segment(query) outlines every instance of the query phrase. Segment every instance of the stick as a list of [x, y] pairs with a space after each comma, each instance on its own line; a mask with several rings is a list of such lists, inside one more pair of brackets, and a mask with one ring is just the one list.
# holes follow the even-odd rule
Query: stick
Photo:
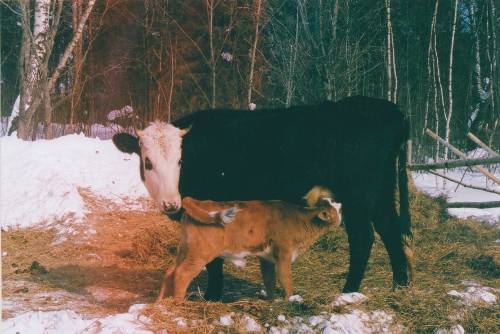
[[416, 171], [420, 170], [441, 169], [445, 168], [449, 169], [459, 167], [494, 164], [500, 163], [500, 157], [494, 157], [492, 158], [465, 159], [444, 161], [444, 162], [425, 164], [412, 164], [409, 166], [411, 170]]
[[481, 208], [479, 209], [488, 208], [493, 208], [500, 207], [500, 201], [492, 201], [490, 202], [457, 202], [447, 203], [445, 206], [448, 208]]
[[485, 150], [491, 155], [494, 157], [499, 157], [500, 155], [483, 142], [473, 134], [470, 131], [467, 135], [467, 137], [477, 144]]
[[[443, 143], [441, 144], [445, 145], [451, 149], [453, 153], [467, 160], [467, 156], [461, 151], [455, 147], [444, 140], [436, 134], [429, 129], [426, 129], [426, 134], [427, 134], [431, 137], [437, 141]], [[482, 173], [488, 178], [492, 180], [498, 184], [500, 184], [500, 179], [499, 179], [494, 175], [484, 168], [480, 166], [474, 166], [476, 169]]]
[[497, 191], [492, 189], [489, 189], [468, 184], [461, 182], [461, 180], [454, 179], [439, 173], [431, 171], [428, 171], [429, 173], [443, 178], [462, 186], [470, 188], [484, 191], [497, 194], [500, 195], [500, 192]]

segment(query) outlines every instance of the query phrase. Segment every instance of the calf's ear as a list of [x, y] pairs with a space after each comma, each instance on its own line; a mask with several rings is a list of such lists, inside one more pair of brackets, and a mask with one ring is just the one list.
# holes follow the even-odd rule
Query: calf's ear
[[122, 152], [131, 154], [134, 153], [140, 155], [140, 150], [138, 138], [127, 133], [118, 133], [113, 136], [112, 140], [115, 146]]
[[318, 217], [319, 218], [323, 221], [328, 222], [330, 222], [331, 218], [330, 213], [328, 209], [323, 209], [323, 210], [319, 212]]

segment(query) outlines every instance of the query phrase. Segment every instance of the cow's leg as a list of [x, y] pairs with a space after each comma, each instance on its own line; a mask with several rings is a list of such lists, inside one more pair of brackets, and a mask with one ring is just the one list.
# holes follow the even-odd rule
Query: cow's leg
[[346, 283], [343, 289], [343, 293], [350, 292], [354, 292], [358, 291], [366, 268], [374, 238], [373, 230], [370, 217], [367, 210], [362, 208], [346, 207], [343, 210], [345, 223], [348, 236], [350, 258], [349, 259], [349, 270]]
[[377, 207], [374, 217], [374, 221], [375, 229], [380, 236], [387, 250], [390, 260], [393, 273], [393, 282], [394, 286], [404, 286], [408, 285], [407, 262], [406, 256], [404, 250], [404, 244], [399, 221], [399, 217], [396, 212], [394, 206], [389, 203], [384, 206]]
[[206, 267], [208, 274], [208, 282], [206, 291], [204, 297], [205, 300], [216, 301], [220, 300], [222, 296], [223, 284], [223, 277], [224, 279], [223, 270], [223, 258], [216, 258], [206, 265]]
[[263, 258], [259, 258], [260, 262], [260, 268], [267, 296], [267, 300], [268, 299], [272, 300], [274, 296], [276, 283], [276, 264]]

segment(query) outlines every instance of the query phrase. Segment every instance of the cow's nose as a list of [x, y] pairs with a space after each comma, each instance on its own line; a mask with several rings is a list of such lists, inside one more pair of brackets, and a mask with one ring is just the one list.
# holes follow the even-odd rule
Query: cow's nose
[[167, 202], [163, 201], [162, 204], [163, 207], [162, 208], [165, 213], [170, 214], [175, 213], [179, 210], [180, 206], [175, 202]]

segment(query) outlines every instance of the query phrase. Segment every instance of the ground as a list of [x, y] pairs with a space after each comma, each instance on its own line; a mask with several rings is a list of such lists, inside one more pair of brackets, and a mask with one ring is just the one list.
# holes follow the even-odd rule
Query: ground
[[[383, 332], [454, 333], [470, 332], [499, 333], [500, 233], [497, 210], [460, 212], [457, 218], [454, 210], [444, 210], [444, 197], [432, 198], [413, 189], [411, 195], [417, 279], [413, 287], [393, 291], [389, 260], [380, 240], [376, 239], [360, 294], [340, 294], [348, 267], [348, 245], [344, 230], [329, 233], [298, 258], [292, 267], [295, 291], [304, 301], [291, 303], [282, 299], [267, 301], [259, 298], [262, 287], [257, 260], [251, 260], [243, 270], [226, 263], [224, 300], [220, 303], [206, 303], [202, 298], [207, 276], [205, 271], [191, 284], [189, 301], [175, 302], [169, 299], [154, 304], [164, 271], [174, 259], [178, 240], [178, 224], [159, 214], [148, 198], [139, 176], [137, 156], [124, 154], [115, 149], [111, 141], [87, 138], [81, 135], [71, 135], [48, 141], [25, 142], [12, 137], [0, 137], [0, 202], [2, 278], [2, 333], [34, 334], [39, 333], [136, 333], [194, 332], [205, 333], [255, 331], [274, 333], [379, 333]], [[434, 195], [442, 192], [431, 185], [437, 182], [424, 175], [414, 175], [416, 187]], [[445, 190], [449, 200], [462, 200], [463, 191], [447, 184]], [[484, 198], [478, 193], [466, 192], [467, 200]], [[467, 182], [477, 182], [485, 183], [473, 175]], [[454, 178], [460, 178], [464, 171], [457, 170]]]
[[[3, 320], [30, 310], [70, 310], [90, 319], [100, 319], [110, 315], [124, 313], [134, 304], [147, 304], [141, 312], [147, 319], [144, 328], [156, 332], [166, 328], [169, 332], [187, 331], [206, 332], [228, 331], [237, 333], [241, 328], [243, 315], [249, 316], [264, 328], [293, 326], [293, 320], [300, 325], [302, 321], [292, 318], [300, 316], [312, 331], [316, 320], [312, 315], [352, 314], [353, 310], [373, 315], [372, 311], [383, 311], [390, 317], [384, 326], [388, 331], [431, 332], [459, 324], [468, 332], [498, 332], [499, 309], [496, 300], [493, 305], [478, 301], [464, 308], [460, 299], [447, 294], [451, 289], [460, 292], [472, 285], [498, 287], [500, 282], [499, 230], [473, 221], [449, 217], [441, 210], [439, 202], [420, 194], [412, 196], [415, 230], [415, 249], [417, 264], [417, 284], [412, 288], [393, 291], [391, 287], [391, 274], [388, 259], [380, 241], [376, 241], [361, 292], [369, 298], [357, 304], [333, 306], [332, 302], [340, 295], [347, 267], [348, 253], [345, 233], [329, 234], [314, 245], [313, 249], [299, 257], [293, 268], [295, 289], [304, 299], [303, 303], [288, 303], [282, 300], [271, 302], [259, 299], [258, 294], [262, 287], [256, 262], [252, 260], [244, 270], [226, 265], [226, 281], [223, 303], [209, 303], [202, 301], [200, 293], [204, 288], [206, 276], [204, 272], [190, 285], [191, 301], [179, 303], [167, 300], [159, 304], [154, 304], [164, 270], [174, 259], [179, 225], [156, 213], [154, 209], [143, 211], [121, 211], [117, 205], [81, 190], [82, 195], [91, 211], [87, 216], [84, 224], [76, 224], [69, 234], [61, 235], [55, 224], [50, 229], [35, 227], [2, 231]], [[227, 326], [224, 316], [229, 317], [233, 324]], [[489, 289], [493, 295], [499, 295], [499, 290]]]

